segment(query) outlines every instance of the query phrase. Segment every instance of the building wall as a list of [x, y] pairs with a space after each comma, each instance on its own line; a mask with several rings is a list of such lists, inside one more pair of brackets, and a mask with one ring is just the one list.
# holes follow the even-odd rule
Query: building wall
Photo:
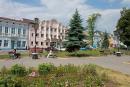
[[[18, 20], [16, 20], [5, 18], [1, 18], [0, 16], [0, 49], [3, 50], [8, 50], [16, 48], [19, 49], [26, 49], [28, 45], [27, 46], [28, 42], [27, 44], [28, 37], [27, 34], [28, 36], [28, 24]], [[6, 41], [7, 43], [5, 43]], [[4, 45], [6, 44], [6, 46]]]
[[[37, 31], [37, 35], [36, 40], [37, 38], [36, 42], [37, 40], [37, 44], [36, 46], [40, 48], [45, 48], [50, 47], [50, 42], [54, 42], [56, 47], [58, 48], [58, 44], [60, 44], [65, 38], [65, 33], [67, 28], [62, 25], [62, 24], [57, 22], [57, 21], [53, 19], [54, 20], [46, 20], [40, 21], [38, 30]], [[29, 47], [31, 48], [35, 47], [35, 41], [34, 43], [35, 39], [35, 32], [34, 28], [33, 28], [29, 30]]]

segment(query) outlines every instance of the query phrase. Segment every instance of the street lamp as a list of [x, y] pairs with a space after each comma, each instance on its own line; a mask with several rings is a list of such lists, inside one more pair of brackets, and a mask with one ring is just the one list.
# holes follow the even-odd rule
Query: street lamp
[[117, 43], [118, 51], [119, 53], [119, 46], [120, 48], [119, 44], [120, 46], [119, 42], [120, 38], [119, 33], [118, 31], [114, 31], [114, 35], [115, 35], [117, 39]]
[[34, 53], [32, 53], [32, 59], [38, 59], [38, 53], [36, 51], [36, 44], [37, 46], [36, 42], [37, 44], [36, 40], [37, 34], [37, 30], [39, 27], [39, 20], [40, 19], [36, 18], [34, 20], [34, 30], [35, 34], [34, 41], [35, 42]]
[[123, 34], [123, 29], [118, 30], [114, 31], [114, 35], [117, 37], [118, 41], [118, 51], [119, 53], [120, 43], [120, 36], [122, 32]]

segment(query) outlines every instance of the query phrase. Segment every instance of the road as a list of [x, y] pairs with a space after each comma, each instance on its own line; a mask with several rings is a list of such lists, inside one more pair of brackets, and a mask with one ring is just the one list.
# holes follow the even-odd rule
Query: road
[[78, 58], [54, 58], [56, 59], [48, 58], [48, 59], [43, 57], [39, 59], [35, 59], [37, 60], [30, 58], [32, 57], [28, 58], [24, 58], [12, 60], [10, 59], [6, 60], [8, 59], [4, 60], [6, 59], [2, 60], [0, 60], [0, 68], [2, 68], [4, 66], [8, 67], [9, 69], [12, 65], [17, 64], [21, 64], [27, 67], [38, 67], [39, 64], [44, 63], [52, 63], [57, 66], [61, 64], [63, 65], [71, 63], [72, 64], [78, 65], [85, 64], [94, 64], [107, 68], [117, 71], [121, 72], [125, 74], [129, 74], [130, 76], [130, 56], [124, 56], [120, 57], [112, 56], [105, 56], [101, 57], [94, 57]]

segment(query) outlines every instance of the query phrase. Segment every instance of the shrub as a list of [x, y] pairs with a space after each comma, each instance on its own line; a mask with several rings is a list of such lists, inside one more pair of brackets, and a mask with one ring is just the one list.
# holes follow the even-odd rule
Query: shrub
[[6, 75], [7, 73], [8, 75], [8, 71], [6, 67], [4, 65], [1, 69], [1, 71], [0, 71], [2, 76]]
[[40, 75], [46, 75], [50, 73], [51, 71], [52, 73], [55, 68], [53, 64], [48, 63], [44, 63], [40, 65], [39, 64], [38, 71]]
[[64, 72], [69, 73], [77, 73], [78, 69], [78, 67], [73, 64], [67, 64], [69, 65], [65, 65], [64, 68]]
[[25, 76], [27, 73], [26, 68], [24, 66], [16, 64], [17, 65], [12, 66], [10, 72], [11, 70], [11, 74], [18, 76]]
[[103, 87], [103, 82], [99, 76], [96, 76], [88, 75], [85, 80], [85, 87]]
[[82, 69], [82, 74], [83, 72], [86, 76], [88, 74], [93, 76], [97, 75], [96, 66], [97, 65], [90, 64], [88, 65], [84, 65]]
[[74, 52], [68, 53], [68, 56], [75, 57], [83, 57], [90, 56], [85, 52], [87, 51], [76, 51], [78, 52]]
[[28, 71], [28, 74], [32, 73], [33, 70], [34, 72], [34, 68], [33, 67], [29, 67], [27, 71]]

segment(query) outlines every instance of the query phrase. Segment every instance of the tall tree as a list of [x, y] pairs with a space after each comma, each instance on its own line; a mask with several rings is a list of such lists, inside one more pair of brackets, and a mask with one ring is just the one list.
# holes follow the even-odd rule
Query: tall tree
[[78, 50], [82, 47], [85, 46], [85, 42], [82, 40], [86, 37], [85, 36], [83, 33], [82, 20], [80, 17], [80, 13], [79, 15], [77, 8], [75, 12], [73, 15], [71, 20], [70, 21], [69, 27], [70, 27], [68, 31], [67, 41], [66, 42], [65, 46], [67, 51], [72, 52]]
[[118, 22], [116, 28], [117, 28], [116, 32], [118, 33], [120, 37], [120, 41], [122, 42], [129, 47], [130, 47], [130, 9], [123, 8], [123, 10], [121, 12], [121, 17]]
[[92, 47], [94, 42], [94, 40], [93, 42], [95, 28], [97, 18], [101, 16], [99, 13], [95, 13], [91, 15], [90, 15], [87, 21], [88, 23], [87, 29], [88, 27], [89, 40]]
[[109, 40], [108, 35], [105, 31], [103, 40], [102, 44], [102, 48], [107, 49], [109, 46]]

